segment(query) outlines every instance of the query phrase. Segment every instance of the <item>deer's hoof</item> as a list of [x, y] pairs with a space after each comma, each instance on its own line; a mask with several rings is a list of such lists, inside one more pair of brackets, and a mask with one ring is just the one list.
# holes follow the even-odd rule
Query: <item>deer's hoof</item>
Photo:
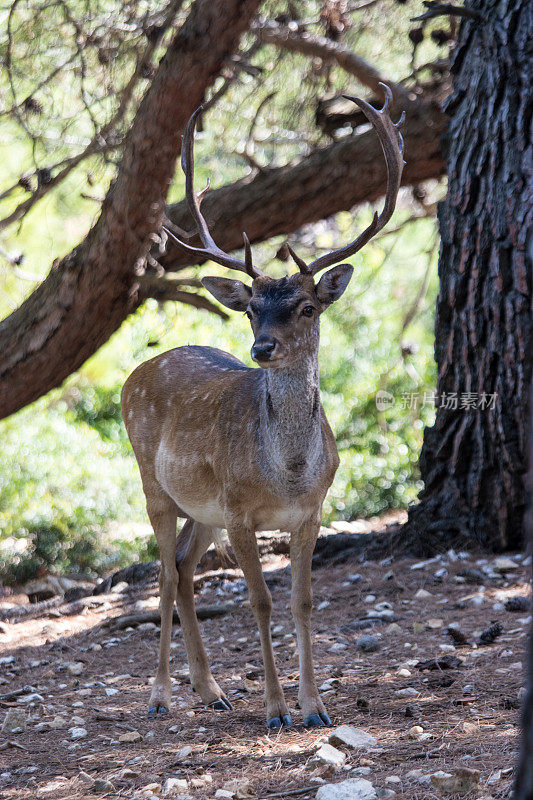
[[278, 729], [282, 727], [288, 728], [292, 727], [292, 721], [290, 715], [286, 714], [281, 717], [274, 717], [267, 720], [267, 724], [268, 728], [273, 729]]
[[305, 718], [303, 723], [305, 728], [318, 727], [331, 726], [332, 724], [328, 714], [325, 712], [316, 713], [310, 714]]
[[169, 709], [165, 706], [161, 704], [158, 704], [149, 706], [148, 711], [148, 716], [152, 717], [159, 716], [164, 716], [170, 714]]
[[217, 710], [224, 711], [229, 711], [233, 710], [233, 706], [227, 697], [224, 694], [222, 697], [208, 704], [210, 708]]

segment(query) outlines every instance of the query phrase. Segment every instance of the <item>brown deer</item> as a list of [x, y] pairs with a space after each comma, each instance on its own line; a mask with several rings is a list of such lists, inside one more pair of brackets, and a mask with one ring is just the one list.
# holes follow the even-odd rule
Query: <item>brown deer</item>
[[[196, 197], [193, 187], [193, 142], [197, 110], [188, 121], [183, 140], [182, 159], [188, 203], [204, 247], [198, 248], [177, 240], [188, 252], [251, 276], [251, 286], [228, 278], [208, 277], [201, 280], [206, 289], [227, 308], [247, 313], [255, 339], [250, 354], [261, 369], [249, 368], [235, 357], [212, 347], [188, 346], [176, 348], [139, 366], [127, 380], [122, 392], [122, 414], [141, 474], [148, 512], [161, 555], [160, 592], [161, 624], [159, 662], [149, 704], [149, 714], [167, 714], [171, 704], [169, 656], [174, 599], [177, 603], [188, 658], [191, 683], [205, 703], [221, 711], [232, 706], [210, 672], [195, 612], [192, 577], [199, 559], [224, 528], [247, 583], [251, 606], [259, 629], [265, 673], [266, 722], [271, 729], [292, 724], [276, 669], [270, 631], [271, 596], [264, 580], [254, 532], [277, 529], [289, 531], [292, 572], [291, 608], [296, 628], [300, 673], [298, 700], [306, 727], [331, 724], [315, 682], [311, 638], [311, 560], [320, 525], [322, 505], [339, 463], [335, 440], [320, 402], [318, 353], [320, 314], [344, 293], [354, 268], [346, 263], [331, 268], [315, 285], [314, 274], [359, 251], [387, 222], [393, 213], [403, 168], [403, 142], [397, 126], [389, 116], [390, 89], [384, 85], [387, 100], [380, 111], [358, 98], [349, 98], [360, 106], [378, 134], [386, 160], [388, 179], [384, 210], [355, 241], [308, 264], [290, 250], [300, 272], [277, 280], [266, 276], [253, 264], [250, 243], [244, 234], [244, 262], [217, 247], [199, 210], [203, 193]], [[176, 540], [176, 517], [187, 518]]]

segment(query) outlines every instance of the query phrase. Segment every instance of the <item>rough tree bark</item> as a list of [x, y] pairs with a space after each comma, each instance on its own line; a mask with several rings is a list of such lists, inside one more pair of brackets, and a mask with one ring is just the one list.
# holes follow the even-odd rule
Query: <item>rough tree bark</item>
[[[533, 623], [530, 629], [529, 640], [527, 692], [522, 708], [522, 733], [521, 750], [514, 787], [514, 800], [532, 800], [533, 796]], [[529, 546], [529, 553], [533, 554], [533, 379], [530, 388], [529, 437], [529, 463], [526, 483], [527, 497], [527, 509], [524, 521], [526, 539]], [[533, 339], [531, 339], [529, 349], [529, 364], [533, 366]], [[533, 239], [530, 244], [530, 252], [533, 257]], [[533, 564], [531, 568], [533, 580]]]
[[47, 278], [17, 310], [0, 324], [1, 357], [0, 368], [0, 417], [7, 416], [59, 384], [105, 342], [138, 303], [136, 277], [142, 267], [150, 246], [150, 237], [160, 226], [167, 193], [181, 145], [180, 135], [190, 114], [202, 101], [206, 88], [219, 73], [225, 59], [235, 52], [240, 36], [248, 28], [261, 0], [196, 0], [186, 21], [171, 43], [140, 106], [126, 143], [119, 173], [104, 202], [99, 219], [82, 244], [52, 268]]
[[[528, 53], [533, 32], [533, 8], [529, 0], [469, 0], [465, 6], [478, 12], [481, 18], [463, 21], [453, 66], [454, 90], [446, 109], [451, 118], [448, 129], [449, 151], [447, 158], [448, 193], [438, 212], [442, 242], [439, 263], [440, 289], [437, 306], [435, 354], [438, 368], [436, 423], [426, 430], [420, 465], [425, 486], [418, 505], [412, 508], [402, 539], [424, 552], [475, 541], [493, 550], [520, 547], [523, 541], [524, 479], [526, 464], [528, 386], [531, 369], [525, 356], [531, 323], [532, 275], [526, 252], [526, 238], [532, 222], [531, 57]], [[461, 408], [466, 402], [472, 392], [477, 408]], [[496, 396], [493, 408], [480, 408], [492, 395]]]
[[[236, 42], [236, 34], [229, 24], [214, 46], [209, 45], [214, 16], [208, 13], [203, 24], [188, 20], [162, 65], [151, 90], [138, 113], [124, 159], [124, 167], [106, 201], [97, 225], [79, 247], [53, 267], [49, 276], [18, 310], [0, 323], [0, 420], [56, 387], [102, 345], [146, 296], [144, 281], [137, 276], [147, 252], [150, 234], [157, 230], [164, 199], [178, 149], [179, 134], [223, 56]], [[386, 173], [379, 144], [373, 132], [364, 132], [342, 140], [303, 159], [298, 163], [267, 171], [211, 192], [201, 206], [217, 241], [226, 251], [242, 247], [242, 230], [246, 230], [252, 242], [259, 242], [361, 203], [378, 199], [386, 189]], [[445, 172], [440, 146], [446, 118], [432, 100], [413, 105], [403, 128], [408, 163], [402, 176], [406, 186], [439, 177]], [[166, 270], [177, 270], [194, 263], [188, 255], [170, 244], [168, 252], [160, 261]], [[182, 228], [193, 228], [184, 202], [168, 207], [167, 215]], [[250, 17], [250, 4], [224, 0], [229, 9], [243, 6]], [[232, 19], [227, 9], [225, 19]]]

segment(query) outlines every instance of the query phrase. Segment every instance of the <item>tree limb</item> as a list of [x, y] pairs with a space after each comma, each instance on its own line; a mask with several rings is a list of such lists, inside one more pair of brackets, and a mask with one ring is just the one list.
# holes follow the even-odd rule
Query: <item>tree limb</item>
[[[343, 139], [302, 159], [298, 163], [267, 170], [210, 192], [203, 201], [202, 210], [215, 240], [226, 252], [242, 247], [242, 231], [246, 230], [251, 242], [256, 243], [278, 235], [286, 235], [301, 227], [362, 203], [375, 201], [385, 193], [387, 174], [380, 145], [373, 131], [365, 131]], [[444, 164], [440, 150], [441, 137], [445, 131], [446, 119], [436, 103], [429, 101], [413, 105], [402, 128], [407, 163], [402, 176], [402, 185], [413, 185], [444, 174]], [[179, 270], [192, 264], [194, 259], [169, 241], [167, 254], [156, 257], [166, 271]], [[186, 203], [182, 202], [167, 207], [167, 215], [178, 228], [191, 230], [193, 226]], [[196, 237], [191, 239], [191, 244], [196, 244]]]
[[206, 89], [219, 73], [226, 58], [236, 51], [241, 34], [249, 26], [261, 0], [196, 0], [185, 22], [171, 42], [141, 103], [126, 141], [118, 175], [103, 204], [100, 217], [83, 242], [62, 260], [54, 265], [46, 279], [15, 312], [0, 323], [1, 354], [0, 359], [0, 418], [12, 413], [58, 385], [104, 343], [139, 302], [136, 276], [142, 273], [154, 232], [160, 228], [166, 196], [180, 148], [180, 134], [193, 110], [200, 104]]
[[[176, 131], [181, 130], [201, 88], [194, 84], [190, 94], [184, 77], [181, 104], [177, 102], [177, 86], [168, 76], [152, 106], [145, 101], [126, 146], [123, 171], [105, 201], [99, 222], [81, 245], [53, 268], [49, 275], [21, 307], [0, 324], [0, 418], [15, 411], [59, 385], [109, 338], [125, 319], [142, 301], [140, 277], [153, 233], [159, 228], [164, 196], [170, 178], [177, 141]], [[203, 209], [217, 243], [229, 252], [242, 246], [242, 229], [246, 229], [252, 242], [263, 241], [363, 203], [376, 201], [386, 190], [386, 171], [379, 142], [370, 130], [347, 137], [304, 158], [300, 162], [260, 173], [219, 189], [206, 197]], [[435, 102], [420, 102], [410, 110], [403, 128], [407, 164], [402, 175], [404, 186], [439, 177], [445, 172], [439, 144], [446, 127], [445, 117]], [[165, 270], [179, 270], [192, 264], [191, 256], [169, 244], [168, 254], [155, 256]], [[182, 230], [192, 229], [192, 222], [184, 202], [168, 206], [165, 214]], [[238, 0], [225, 0], [234, 7]], [[194, 56], [188, 53], [189, 65]], [[135, 146], [140, 150], [134, 159]]]
[[[184, 285], [191, 285], [191, 282], [152, 276], [142, 276], [139, 280], [139, 299], [152, 298], [161, 302], [168, 301], [178, 301], [197, 308], [206, 310], [217, 315], [225, 320], [229, 319], [229, 315], [205, 296], [196, 293], [185, 291], [181, 288]], [[192, 284], [198, 285], [199, 281]]]
[[269, 21], [264, 21], [253, 26], [253, 30], [262, 42], [305, 55], [318, 58], [328, 63], [333, 63], [358, 79], [360, 83], [368, 87], [381, 97], [382, 95], [381, 82], [386, 82], [392, 90], [396, 102], [409, 100], [409, 93], [403, 86], [383, 77], [377, 69], [355, 53], [347, 46], [322, 36], [317, 36]]

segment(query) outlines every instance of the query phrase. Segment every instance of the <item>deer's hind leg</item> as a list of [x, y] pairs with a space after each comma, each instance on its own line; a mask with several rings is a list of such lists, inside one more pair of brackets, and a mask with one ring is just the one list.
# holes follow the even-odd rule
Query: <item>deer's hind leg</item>
[[216, 537], [218, 529], [203, 525], [188, 518], [178, 536], [176, 551], [176, 563], [179, 574], [179, 580], [177, 588], [177, 599], [178, 611], [186, 648], [192, 686], [200, 696], [203, 702], [218, 710], [232, 710], [231, 704], [212, 676], [202, 639], [195, 609], [193, 579], [195, 570], [199, 560]]
[[159, 579], [161, 624], [158, 666], [150, 698], [148, 713], [151, 715], [168, 714], [171, 704], [171, 685], [169, 667], [169, 661], [173, 611], [179, 577], [175, 562], [176, 532], [177, 515], [179, 510], [173, 500], [164, 493], [152, 493], [147, 498], [147, 510], [156, 538], [160, 554], [161, 567]]

